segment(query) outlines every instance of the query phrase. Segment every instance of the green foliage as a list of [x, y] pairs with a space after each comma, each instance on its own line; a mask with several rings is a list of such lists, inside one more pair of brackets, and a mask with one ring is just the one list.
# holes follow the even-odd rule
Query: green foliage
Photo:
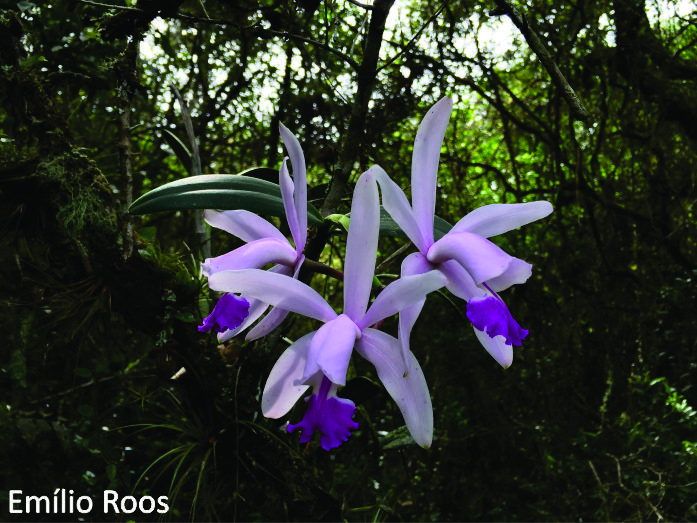
[[[285, 213], [279, 185], [253, 177], [260, 172], [265, 172], [269, 169], [259, 168], [246, 171], [237, 175], [206, 175], [192, 176], [166, 184], [151, 191], [134, 202], [129, 209], [129, 214], [143, 214], [175, 210], [194, 209], [217, 209], [222, 210], [243, 209], [260, 214], [283, 217]], [[322, 223], [322, 217], [313, 205], [308, 203], [308, 223], [317, 224]]]

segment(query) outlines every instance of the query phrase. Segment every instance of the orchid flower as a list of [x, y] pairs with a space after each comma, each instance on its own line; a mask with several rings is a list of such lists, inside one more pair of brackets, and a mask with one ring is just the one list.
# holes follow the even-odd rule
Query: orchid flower
[[[464, 217], [441, 239], [434, 241], [434, 218], [436, 195], [436, 181], [440, 152], [452, 107], [452, 100], [446, 97], [435, 104], [424, 118], [418, 129], [413, 149], [412, 168], [412, 206], [402, 191], [387, 175], [380, 173], [377, 178], [382, 192], [383, 206], [419, 250], [404, 259], [401, 270], [402, 276], [421, 274], [436, 270], [448, 278], [447, 288], [455, 295], [467, 301], [467, 316], [473, 324], [475, 334], [486, 350], [505, 368], [511, 365], [513, 356], [512, 345], [520, 345], [529, 332], [519, 326], [497, 293], [513, 285], [524, 283], [531, 274], [531, 265], [506, 253], [487, 239], [545, 217], [552, 212], [551, 204], [545, 201], [517, 204], [495, 204], [478, 208]], [[399, 320], [399, 336], [406, 364], [411, 330], [424, 304], [425, 299], [402, 311]]]
[[309, 387], [313, 388], [303, 420], [297, 424], [288, 426], [288, 431], [301, 430], [301, 442], [309, 442], [315, 432], [320, 433], [321, 446], [327, 450], [341, 444], [358, 425], [351, 419], [355, 409], [353, 401], [336, 396], [337, 389], [345, 384], [350, 357], [354, 348], [375, 366], [378, 376], [400, 409], [410, 432], [419, 445], [429, 447], [432, 441], [433, 417], [430, 397], [422, 370], [411, 352], [406, 353], [407, 373], [398, 339], [370, 327], [378, 322], [421, 300], [429, 293], [445, 285], [447, 279], [437, 271], [401, 278], [387, 286], [368, 307], [375, 267], [379, 227], [379, 202], [376, 176], [385, 172], [378, 166], [373, 166], [359, 178], [354, 193], [347, 241], [344, 278], [344, 313], [339, 314], [312, 288], [297, 280], [272, 272], [256, 270], [226, 270], [214, 272], [209, 278], [209, 286], [215, 290], [241, 293], [283, 309], [288, 310], [322, 321], [322, 327], [296, 340], [280, 357], [270, 373], [262, 396], [262, 412], [268, 418], [278, 418], [286, 414]]
[[[203, 217], [210, 225], [224, 230], [248, 243], [241, 247], [221, 256], [205, 260], [202, 266], [204, 274], [209, 277], [219, 271], [260, 268], [270, 263], [277, 264], [269, 271], [279, 274], [296, 278], [305, 258], [303, 252], [307, 238], [307, 190], [305, 161], [302, 149], [297, 138], [281, 123], [278, 130], [290, 156], [295, 182], [290, 177], [286, 163], [288, 158], [284, 158], [279, 173], [279, 181], [286, 217], [295, 246], [273, 225], [250, 211], [242, 210], [218, 211], [206, 210]], [[268, 309], [268, 304], [256, 299], [226, 294], [219, 301], [214, 310], [198, 330], [209, 330], [208, 325], [221, 325], [221, 331], [216, 328], [220, 342], [230, 339], [255, 322]], [[250, 340], [264, 336], [280, 325], [288, 313], [286, 309], [275, 307], [245, 337]], [[227, 306], [223, 308], [219, 307], [224, 299]]]

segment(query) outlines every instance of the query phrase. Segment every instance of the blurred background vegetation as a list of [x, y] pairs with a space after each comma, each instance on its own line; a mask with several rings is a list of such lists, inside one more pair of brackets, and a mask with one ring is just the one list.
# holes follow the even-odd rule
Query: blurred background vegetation
[[[99, 501], [103, 491], [169, 496], [171, 520], [526, 521], [697, 520], [697, 329], [695, 205], [697, 198], [697, 13], [694, 3], [653, 0], [535, 0], [515, 6], [523, 12], [591, 116], [584, 122], [575, 119], [562, 93], [506, 14], [498, 16], [506, 2], [375, 1], [375, 7], [346, 0], [183, 0], [3, 2], [0, 6], [0, 512], [8, 520], [8, 490], [43, 496], [63, 487]], [[255, 166], [278, 169], [284, 154], [277, 129], [281, 121], [299, 137], [307, 160], [310, 198], [318, 208], [347, 213], [352, 185], [363, 170], [377, 162], [406, 190], [409, 186], [411, 148], [418, 123], [431, 105], [447, 94], [456, 100], [440, 162], [437, 213], [452, 223], [479, 205], [547, 199], [556, 207], [551, 217], [493, 240], [506, 251], [535, 265], [531, 280], [503, 295], [515, 318], [532, 332], [505, 372], [481, 347], [464, 317], [464, 302], [434, 293], [413, 332], [411, 344], [429, 382], [435, 414], [435, 441], [427, 451], [403, 438], [402, 417], [366, 362], [355, 356], [346, 395], [357, 400], [359, 428], [343, 446], [328, 453], [281, 430], [287, 418], [296, 423], [305, 408], [300, 404], [283, 420], [265, 420], [260, 412], [260, 395], [269, 371], [288, 341], [307, 333], [312, 324], [293, 318], [257, 344], [234, 340], [224, 346], [196, 329], [216, 299], [199, 276], [200, 248], [192, 210], [128, 217], [129, 202], [151, 189], [189, 175], [174, 137], [190, 147], [171, 84], [180, 90], [190, 109], [204, 173], [236, 173]], [[340, 263], [345, 237], [339, 226], [311, 230], [321, 261]], [[405, 241], [386, 237], [380, 243], [380, 273], [399, 273], [398, 262], [388, 259]], [[209, 247], [218, 255], [239, 245], [214, 229]], [[315, 275], [314, 286], [336, 300], [340, 284]], [[87, 519], [154, 519], [153, 515], [103, 515], [97, 507]], [[76, 519], [72, 516], [12, 516], [16, 519]], [[330, 180], [340, 199], [325, 201]], [[396, 334], [394, 319], [383, 328]]]

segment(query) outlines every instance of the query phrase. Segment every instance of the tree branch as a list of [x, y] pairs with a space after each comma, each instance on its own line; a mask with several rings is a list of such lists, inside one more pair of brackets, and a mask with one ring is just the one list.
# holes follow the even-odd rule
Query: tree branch
[[[336, 212], [341, 202], [356, 160], [360, 153], [361, 143], [365, 134], [365, 127], [369, 105], [377, 75], [377, 66], [386, 20], [394, 0], [376, 0], [373, 6], [362, 62], [358, 68], [356, 81], [357, 87], [347, 131], [337, 164], [321, 209], [322, 216], [327, 216]], [[306, 248], [307, 259], [318, 259], [330, 235], [332, 222], [327, 221], [319, 229]]]
[[339, 157], [337, 169], [330, 183], [329, 189], [321, 210], [323, 216], [335, 213], [342, 198], [363, 138], [369, 103], [377, 75], [377, 64], [387, 16], [395, 0], [376, 0], [374, 5], [370, 22], [363, 60], [358, 69], [356, 94], [345, 140]]
[[525, 14], [516, 9], [511, 0], [496, 0], [497, 8], [489, 12], [489, 16], [495, 16], [508, 15], [524, 37], [530, 47], [542, 63], [550, 75], [552, 81], [561, 91], [575, 118], [584, 122], [589, 122], [592, 118], [590, 114], [585, 108], [582, 102], [559, 69], [556, 63], [544, 44], [530, 24]]
[[393, 63], [411, 47], [418, 39], [426, 28], [438, 17], [445, 7], [447, 2], [444, 1], [438, 8], [434, 13], [420, 28], [416, 33], [398, 53], [391, 59], [379, 67], [378, 71], [380, 71]]
[[[124, 195], [123, 199], [124, 208], [128, 209], [133, 201], [133, 178], [131, 158], [132, 154], [130, 136], [130, 122], [131, 102], [138, 84], [136, 69], [136, 64], [139, 42], [139, 38], [133, 38], [129, 42], [116, 68], [117, 76], [117, 83], [116, 94], [119, 122], [119, 140], [118, 144], [120, 160], [121, 187]], [[125, 213], [123, 217], [124, 248], [123, 253], [124, 261], [132, 256], [135, 242], [135, 235], [132, 215]]]
[[[191, 116], [186, 102], [181, 94], [173, 83], [171, 87], [180, 105], [183, 123], [191, 146], [191, 158], [192, 162], [191, 173], [192, 176], [198, 176], [202, 174], [202, 169], [198, 144], [194, 131]], [[209, 234], [205, 227], [203, 215], [203, 210], [195, 210], [195, 226], [202, 258], [206, 259], [211, 257], [210, 240]]]
[[350, 3], [358, 7], [368, 10], [372, 10], [374, 6], [370, 5], [361, 3], [355, 0], [346, 0]]

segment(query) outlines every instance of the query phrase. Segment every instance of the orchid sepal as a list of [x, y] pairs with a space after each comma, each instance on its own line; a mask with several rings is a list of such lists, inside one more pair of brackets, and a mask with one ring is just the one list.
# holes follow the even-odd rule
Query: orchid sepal
[[433, 436], [433, 415], [431, 399], [423, 372], [413, 353], [409, 351], [407, 372], [404, 371], [403, 360], [398, 340], [384, 332], [373, 329], [365, 329], [361, 338], [356, 345], [357, 351], [375, 366], [378, 376], [388, 392], [400, 409], [406, 424], [413, 438], [420, 446], [427, 448], [431, 447]]

